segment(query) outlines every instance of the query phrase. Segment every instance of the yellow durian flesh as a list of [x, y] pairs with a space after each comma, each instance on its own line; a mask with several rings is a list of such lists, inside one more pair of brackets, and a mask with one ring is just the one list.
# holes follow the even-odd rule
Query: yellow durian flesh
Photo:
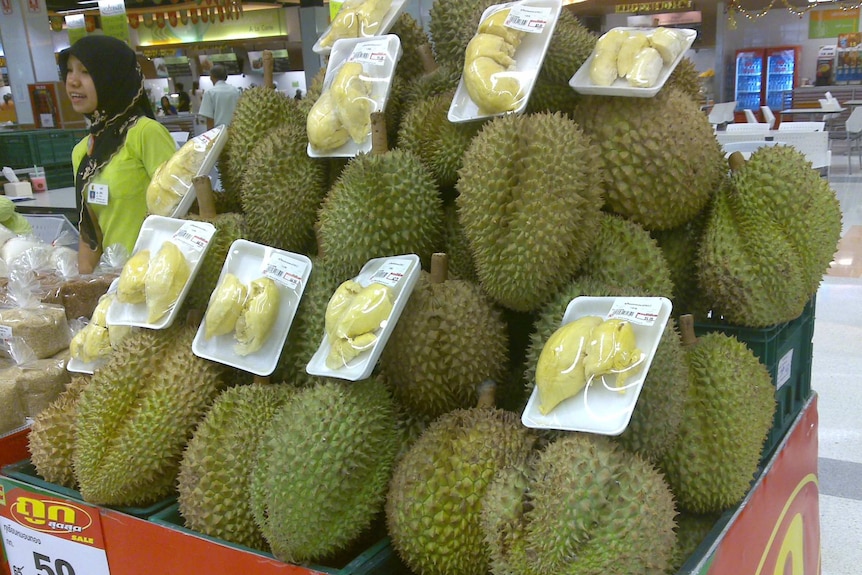
[[335, 104], [331, 93], [328, 89], [320, 97], [312, 107], [307, 118], [307, 136], [312, 147], [318, 150], [323, 151], [335, 149], [350, 141], [350, 135], [344, 127], [335, 109]]
[[86, 363], [90, 363], [107, 356], [112, 351], [107, 328], [92, 323], [90, 323], [75, 334], [70, 344], [70, 356]]
[[380, 28], [383, 18], [389, 10], [391, 6], [391, 0], [366, 0], [356, 8], [356, 14], [359, 19], [359, 28], [358, 35], [364, 37], [375, 35]]
[[334, 330], [334, 335], [339, 338], [353, 338], [362, 334], [374, 331], [383, 326], [383, 322], [387, 320], [392, 310], [393, 304], [391, 291], [389, 287], [378, 283], [371, 283], [354, 296], [339, 319]]
[[332, 94], [335, 110], [342, 125], [347, 131], [353, 141], [358, 144], [364, 142], [371, 130], [371, 114], [375, 108], [375, 103], [371, 96], [371, 83], [365, 79], [362, 63], [356, 62], [346, 62], [341, 66], [332, 83], [329, 90]]
[[634, 65], [635, 59], [639, 52], [644, 48], [649, 46], [649, 39], [647, 35], [643, 33], [635, 33], [628, 36], [621, 45], [616, 59], [617, 67], [617, 73], [619, 77], [626, 77]]
[[109, 308], [116, 296], [112, 293], [107, 293], [101, 296], [95, 309], [90, 319], [90, 323], [103, 327], [107, 327], [107, 313]]
[[361, 353], [372, 347], [377, 340], [377, 336], [372, 333], [365, 333], [351, 339], [345, 338], [337, 338], [330, 340], [331, 347], [330, 352], [326, 359], [326, 366], [330, 369], [338, 369], [346, 365]]
[[234, 348], [235, 353], [241, 356], [249, 355], [260, 350], [266, 342], [278, 316], [278, 312], [280, 304], [280, 293], [278, 287], [273, 280], [267, 277], [261, 277], [251, 282], [248, 295], [240, 315], [235, 325], [235, 338], [237, 342]]
[[122, 270], [118, 282], [117, 297], [120, 302], [130, 304], [144, 303], [146, 301], [145, 282], [150, 263], [150, 250], [141, 250], [127, 261]]
[[655, 85], [661, 73], [664, 63], [658, 51], [650, 47], [645, 47], [636, 56], [631, 69], [627, 77], [628, 84], [633, 87], [648, 88]]
[[336, 40], [344, 38], [355, 38], [359, 36], [359, 18], [354, 9], [343, 6], [332, 21], [329, 31], [321, 40], [320, 45], [323, 47], [331, 47]]
[[328, 302], [325, 314], [325, 332], [331, 338], [336, 338], [335, 329], [338, 321], [354, 297], [362, 290], [362, 285], [353, 280], [347, 280], [340, 285], [333, 294]]
[[152, 260], [146, 274], [145, 283], [145, 290], [149, 324], [158, 321], [173, 308], [191, 274], [191, 268], [183, 253], [173, 242], [165, 241], [157, 254]]
[[631, 373], [631, 368], [639, 363], [642, 358], [642, 352], [637, 347], [635, 333], [629, 321], [613, 318], [603, 322], [592, 331], [586, 352], [584, 367], [587, 381], [595, 377], [613, 373], [617, 373], [616, 387], [621, 387], [626, 379]]
[[480, 33], [492, 34], [502, 38], [515, 49], [520, 45], [521, 41], [525, 34], [525, 32], [509, 27], [505, 26], [505, 22], [509, 15], [510, 9], [506, 8], [493, 13], [480, 23], [478, 31]]
[[601, 317], [587, 316], [576, 320], [561, 327], [551, 336], [543, 348], [538, 360], [536, 370], [536, 384], [539, 395], [539, 411], [546, 415], [565, 399], [577, 395], [584, 387], [587, 381], [584, 368], [584, 357], [590, 334], [595, 327], [602, 323]]
[[507, 42], [501, 37], [496, 35], [484, 33], [478, 33], [470, 41], [467, 46], [465, 54], [465, 61], [469, 62], [481, 57], [487, 57], [492, 59], [502, 66], [507, 68], [515, 63], [513, 56], [515, 52], [515, 47]]
[[682, 52], [684, 46], [682, 38], [678, 32], [674, 30], [666, 28], [659, 28], [654, 31], [650, 37], [650, 45], [659, 52], [664, 63], [669, 64], [675, 60], [678, 55]]
[[206, 339], [227, 334], [233, 331], [243, 308], [248, 291], [247, 286], [233, 274], [227, 272], [225, 277], [213, 293], [204, 318]]
[[600, 86], [610, 86], [618, 77], [617, 59], [621, 48], [623, 44], [629, 36], [629, 32], [616, 28], [609, 31], [599, 38], [594, 49], [594, 54], [590, 69], [590, 78], [593, 84]]
[[520, 80], [511, 72], [491, 58], [485, 57], [480, 57], [465, 63], [464, 77], [465, 85], [470, 96], [481, 112], [493, 114], [514, 110], [519, 104], [523, 97]]

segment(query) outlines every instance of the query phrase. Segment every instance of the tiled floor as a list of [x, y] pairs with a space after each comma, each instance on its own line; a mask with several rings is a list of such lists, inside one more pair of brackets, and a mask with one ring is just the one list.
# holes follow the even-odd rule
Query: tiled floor
[[847, 157], [834, 151], [829, 180], [842, 205], [843, 219], [842, 240], [832, 269], [824, 280], [818, 293], [815, 317], [812, 386], [819, 395], [820, 485], [822, 575], [857, 575], [862, 572], [862, 387], [860, 379], [862, 372], [862, 169], [854, 157], [852, 174], [848, 174]]

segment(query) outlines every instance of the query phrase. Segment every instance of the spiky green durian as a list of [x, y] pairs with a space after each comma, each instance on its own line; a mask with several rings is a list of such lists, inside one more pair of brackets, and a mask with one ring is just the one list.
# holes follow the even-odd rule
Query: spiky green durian
[[400, 441], [394, 402], [383, 384], [372, 378], [357, 382], [326, 381], [314, 387], [301, 389], [275, 414], [265, 432], [252, 473], [251, 501], [254, 515], [275, 556], [285, 561], [296, 562], [312, 561], [344, 547], [370, 525], [376, 514], [382, 510], [392, 466]]
[[579, 19], [570, 12], [564, 9], [560, 13], [537, 79], [541, 83], [548, 83], [567, 86], [572, 77], [589, 57], [596, 44], [598, 37], [581, 23]]
[[643, 227], [634, 222], [615, 215], [602, 213], [601, 224], [594, 244], [578, 273], [613, 285], [625, 285], [639, 288], [643, 295], [672, 297], [673, 291], [670, 269], [657, 243]]
[[477, 31], [483, 11], [498, 2], [494, 0], [436, 0], [431, 7], [430, 14], [429, 31], [436, 61], [439, 65], [461, 70], [464, 64], [464, 56], [467, 45]]
[[677, 534], [676, 542], [670, 568], [667, 572], [668, 575], [674, 575], [679, 572], [689, 557], [694, 553], [696, 549], [707, 537], [721, 516], [719, 513], [701, 515], [683, 511], [678, 514], [676, 519], [677, 523], [675, 530]]
[[599, 164], [605, 171], [607, 178], [606, 208], [637, 222], [649, 230], [672, 228], [688, 221], [703, 209], [722, 180], [726, 164], [721, 148], [706, 117], [688, 96], [672, 88], [665, 88], [654, 98], [644, 99], [591, 96], [582, 98], [574, 113], [575, 120], [601, 149]]
[[237, 207], [224, 211], [239, 211], [239, 196], [248, 158], [255, 145], [263, 138], [270, 129], [277, 127], [284, 123], [305, 123], [305, 113], [300, 107], [299, 102], [270, 87], [254, 87], [244, 91], [238, 101], [232, 118], [224, 148], [219, 158], [219, 170], [224, 192], [235, 201]]
[[559, 85], [541, 81], [537, 81], [532, 90], [526, 109], [527, 113], [539, 113], [543, 112], [552, 113], [557, 112], [565, 114], [571, 117], [574, 110], [580, 100], [581, 96], [568, 85]]
[[327, 261], [336, 275], [351, 277], [357, 274], [365, 263], [373, 258], [411, 253], [417, 254], [428, 265], [431, 253], [440, 245], [442, 236], [442, 204], [432, 177], [414, 154], [399, 149], [379, 154], [366, 154], [358, 156], [349, 163], [325, 199], [319, 214], [319, 232], [320, 243]]
[[242, 204], [246, 219], [249, 240], [293, 252], [308, 253], [315, 243], [314, 230], [318, 210], [327, 190], [327, 162], [307, 156], [306, 124], [289, 122], [271, 131], [262, 138], [247, 157], [247, 167], [242, 181], [241, 194]]
[[599, 227], [602, 198], [602, 173], [598, 168], [598, 149], [573, 121], [559, 114], [539, 114], [530, 116], [510, 115], [495, 118], [484, 126], [465, 153], [457, 187], [460, 194], [456, 200], [460, 220], [469, 243], [482, 287], [497, 302], [514, 310], [529, 311], [542, 305], [572, 276], [589, 252]]
[[409, 83], [426, 72], [421, 51], [422, 45], [430, 45], [430, 39], [416, 19], [407, 12], [402, 12], [391, 27], [389, 33], [397, 35], [401, 40], [402, 54], [395, 73]]
[[796, 319], [818, 288], [836, 250], [841, 234], [841, 210], [837, 199], [827, 180], [820, 177], [801, 152], [789, 146], [774, 146], [757, 151], [740, 167], [736, 168], [714, 203], [700, 249], [698, 265], [699, 282], [714, 313], [731, 323], [751, 327], [762, 327]]
[[[688, 370], [685, 363], [680, 335], [671, 319], [665, 329], [642, 387], [637, 406], [625, 431], [614, 439], [625, 448], [638, 454], [650, 461], [656, 461], [675, 443], [682, 420], [685, 397], [689, 384]], [[650, 296], [649, 292], [641, 288], [634, 287], [586, 276], [577, 279], [565, 288], [541, 310], [530, 337], [524, 372], [528, 391], [532, 391], [535, 384], [535, 373], [538, 359], [546, 343], [561, 324], [568, 304], [578, 296], [611, 297], [629, 296], [636, 297]]]
[[551, 443], [525, 465], [502, 470], [488, 487], [482, 502], [482, 526], [490, 552], [492, 572], [534, 575], [550, 573], [572, 575], [627, 575], [634, 573], [662, 575], [668, 567], [675, 541], [673, 496], [659, 471], [638, 456], [624, 451], [603, 437], [576, 433], [567, 435]]
[[248, 493], [250, 485], [250, 471], [256, 463], [258, 445], [263, 434], [273, 416], [295, 391], [293, 387], [283, 384], [254, 384], [229, 388], [218, 396], [196, 429], [183, 454], [178, 477], [178, 498], [179, 510], [186, 526], [201, 533], [259, 550], [269, 550], [266, 542], [256, 525], [248, 497], [236, 497], [241, 493]]
[[487, 486], [498, 470], [523, 463], [531, 451], [536, 440], [535, 434], [521, 425], [517, 414], [497, 409], [472, 408], [450, 412], [433, 422], [399, 462], [393, 474], [386, 506], [387, 525], [393, 546], [410, 570], [421, 575], [486, 575], [489, 571], [489, 558], [480, 524], [481, 500]]
[[675, 68], [666, 82], [666, 86], [673, 87], [688, 95], [691, 99], [699, 105], [702, 99], [701, 90], [701, 82], [699, 74], [693, 61], [688, 58], [682, 58]]
[[485, 379], [499, 381], [504, 373], [508, 356], [507, 327], [502, 317], [476, 284], [464, 280], [448, 279], [435, 268], [441, 263], [435, 254], [431, 274], [423, 272], [388, 342], [380, 361], [380, 367], [397, 401], [411, 412], [420, 415], [428, 421], [454, 409], [471, 407], [477, 403], [476, 389]]
[[458, 218], [457, 209], [454, 203], [444, 206], [444, 250], [449, 257], [449, 271], [452, 276], [460, 279], [478, 282], [475, 266], [470, 251], [469, 245], [461, 224]]
[[440, 66], [432, 71], [427, 73], [412, 81], [407, 87], [406, 93], [404, 97], [404, 107], [409, 108], [414, 102], [432, 97], [444, 93], [452, 93], [457, 89], [461, 75], [461, 69]]
[[173, 492], [182, 452], [194, 428], [222, 387], [220, 365], [199, 358], [192, 353], [191, 344], [196, 332], [195, 328], [177, 325], [161, 331], [143, 330], [131, 335], [112, 353], [108, 362], [95, 373], [79, 398], [73, 461], [74, 471], [83, 498], [88, 502], [116, 506], [143, 506], [167, 497]]
[[459, 123], [449, 122], [447, 118], [449, 108], [454, 94], [448, 92], [414, 102], [402, 119], [397, 142], [397, 147], [415, 153], [433, 175], [441, 189], [450, 189], [456, 184], [464, 153], [482, 126], [481, 122]]
[[199, 221], [207, 221], [215, 226], [216, 230], [210, 241], [209, 246], [184, 303], [185, 308], [203, 310], [207, 307], [210, 296], [215, 288], [232, 243], [237, 240], [246, 237], [244, 216], [236, 213], [219, 214], [212, 220], [190, 215], [188, 219]]
[[660, 247], [669, 268], [673, 285], [673, 313], [678, 316], [689, 313], [699, 318], [705, 317], [705, 311], [709, 311], [709, 306], [703, 303], [703, 296], [698, 284], [696, 269], [698, 253], [708, 216], [709, 205], [702, 212], [686, 223], [671, 229], [651, 232]]
[[74, 375], [64, 391], [45, 409], [34, 418], [28, 438], [28, 446], [31, 461], [40, 477], [51, 483], [74, 489], [76, 484], [72, 463], [76, 425], [77, 403], [84, 388], [88, 385], [90, 377], [86, 375]]
[[661, 466], [681, 508], [697, 513], [722, 511], [739, 503], [748, 490], [757, 470], [763, 446], [772, 425], [775, 406], [774, 388], [769, 372], [745, 344], [733, 337], [716, 331], [700, 337], [697, 343], [685, 351], [690, 380], [681, 429], [675, 443], [662, 459]]

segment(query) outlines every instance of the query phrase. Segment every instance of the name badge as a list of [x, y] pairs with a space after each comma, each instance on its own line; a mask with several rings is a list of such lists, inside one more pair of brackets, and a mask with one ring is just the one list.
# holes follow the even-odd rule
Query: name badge
[[109, 189], [107, 185], [101, 184], [90, 184], [88, 188], [88, 196], [87, 194], [88, 203], [92, 204], [105, 206], [108, 205], [109, 199]]

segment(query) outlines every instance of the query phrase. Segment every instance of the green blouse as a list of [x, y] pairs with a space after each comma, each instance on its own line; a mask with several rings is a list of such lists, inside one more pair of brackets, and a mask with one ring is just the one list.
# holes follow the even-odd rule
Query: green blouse
[[[157, 121], [143, 117], [127, 132], [125, 142], [105, 167], [90, 180], [90, 184], [107, 185], [107, 206], [90, 202], [103, 234], [103, 248], [116, 244], [123, 244], [131, 255], [139, 232], [147, 215], [146, 191], [155, 170], [176, 151], [175, 141], [166, 128]], [[87, 152], [89, 135], [75, 146], [72, 152], [72, 161], [75, 172]], [[87, 197], [88, 188], [84, 188], [82, 200]]]

